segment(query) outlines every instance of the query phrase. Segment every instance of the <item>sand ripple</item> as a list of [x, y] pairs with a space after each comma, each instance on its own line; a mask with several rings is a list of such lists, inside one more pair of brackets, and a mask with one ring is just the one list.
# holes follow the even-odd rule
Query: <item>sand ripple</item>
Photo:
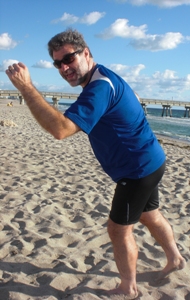
[[[111, 201], [115, 186], [109, 177], [105, 175], [92, 153], [86, 134], [80, 133], [63, 141], [58, 141], [42, 130], [33, 118], [25, 105], [15, 104], [12, 108], [0, 103], [0, 120], [11, 120], [18, 126], [0, 126], [1, 141], [0, 156], [0, 169], [1, 173], [0, 192], [0, 300], [25, 300], [38, 299], [55, 300], [68, 299], [83, 300], [108, 299], [102, 291], [114, 288], [119, 280], [118, 274], [113, 258], [112, 247], [106, 231], [106, 227]], [[163, 146], [167, 155], [167, 166], [165, 175], [160, 185], [160, 195], [162, 212], [170, 222], [174, 230], [177, 244], [187, 261], [187, 266], [184, 270], [172, 274], [159, 285], [155, 285], [152, 280], [154, 274], [165, 266], [165, 260], [162, 250], [144, 227], [138, 223], [135, 227], [135, 234], [139, 250], [139, 257], [137, 271], [137, 278], [140, 295], [138, 299], [151, 300], [190, 299], [190, 198], [189, 172], [190, 168], [190, 153], [188, 148], [182, 147], [165, 142]]]

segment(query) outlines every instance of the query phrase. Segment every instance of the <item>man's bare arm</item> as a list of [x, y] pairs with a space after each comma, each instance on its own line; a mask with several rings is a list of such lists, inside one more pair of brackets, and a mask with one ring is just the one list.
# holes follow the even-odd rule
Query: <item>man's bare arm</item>
[[60, 112], [53, 107], [49, 105], [46, 101], [33, 85], [30, 78], [30, 75], [26, 66], [21, 63], [17, 63], [19, 64], [14, 64], [7, 69], [6, 73], [13, 84], [21, 93], [27, 104], [32, 113], [40, 125], [57, 139], [63, 139], [81, 130], [78, 126]]

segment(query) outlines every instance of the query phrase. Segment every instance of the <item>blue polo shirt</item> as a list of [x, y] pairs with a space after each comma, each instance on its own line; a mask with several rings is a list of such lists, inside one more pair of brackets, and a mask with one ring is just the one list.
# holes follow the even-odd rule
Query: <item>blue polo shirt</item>
[[127, 178], [136, 179], [144, 177], [156, 171], [165, 161], [165, 155], [163, 150], [151, 129], [148, 123], [141, 105], [135, 95], [133, 91], [123, 79], [112, 71], [101, 65], [97, 64], [95, 68], [89, 83], [86, 85], [76, 101], [65, 111], [65, 115], [80, 127], [88, 136], [91, 145], [95, 155], [105, 172], [116, 182], [123, 178]]

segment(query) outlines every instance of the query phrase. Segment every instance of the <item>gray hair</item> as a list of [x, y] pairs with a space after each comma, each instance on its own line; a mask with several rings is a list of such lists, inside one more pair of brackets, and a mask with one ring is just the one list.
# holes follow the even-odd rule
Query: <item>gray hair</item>
[[93, 57], [91, 52], [84, 39], [82, 34], [77, 31], [70, 28], [67, 29], [67, 30], [58, 34], [51, 38], [49, 42], [48, 43], [48, 50], [49, 54], [53, 59], [53, 51], [57, 51], [61, 49], [60, 48], [67, 44], [68, 44], [72, 45], [75, 50], [81, 50], [83, 51], [86, 47], [89, 51], [90, 57]]

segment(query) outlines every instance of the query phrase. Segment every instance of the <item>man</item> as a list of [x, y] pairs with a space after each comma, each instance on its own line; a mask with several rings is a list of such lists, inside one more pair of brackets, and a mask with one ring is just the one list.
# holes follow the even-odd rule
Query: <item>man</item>
[[134, 299], [138, 296], [136, 281], [136, 267], [138, 252], [133, 233], [133, 225], [139, 221], [146, 226], [165, 252], [167, 260], [167, 264], [160, 274], [160, 278], [163, 278], [173, 271], [185, 267], [185, 261], [179, 252], [174, 239], [171, 227], [159, 211], [158, 184], [164, 172], [165, 164], [165, 155], [147, 121], [140, 103], [132, 90], [122, 78], [103, 66], [95, 63], [89, 48], [80, 33], [75, 30], [69, 29], [51, 38], [48, 44], [49, 55], [53, 58], [53, 63], [63, 78], [73, 87], [80, 85], [83, 89], [77, 100], [62, 114], [47, 103], [33, 85], [27, 67], [22, 63], [14, 64], [7, 69], [6, 73], [16, 88], [20, 91], [33, 115], [43, 128], [53, 135], [57, 139], [63, 139], [81, 130], [87, 134], [96, 157], [107, 174], [117, 183], [108, 222], [108, 232], [113, 245], [115, 261], [122, 281], [119, 286], [111, 291], [110, 294], [126, 294], [130, 299]]

